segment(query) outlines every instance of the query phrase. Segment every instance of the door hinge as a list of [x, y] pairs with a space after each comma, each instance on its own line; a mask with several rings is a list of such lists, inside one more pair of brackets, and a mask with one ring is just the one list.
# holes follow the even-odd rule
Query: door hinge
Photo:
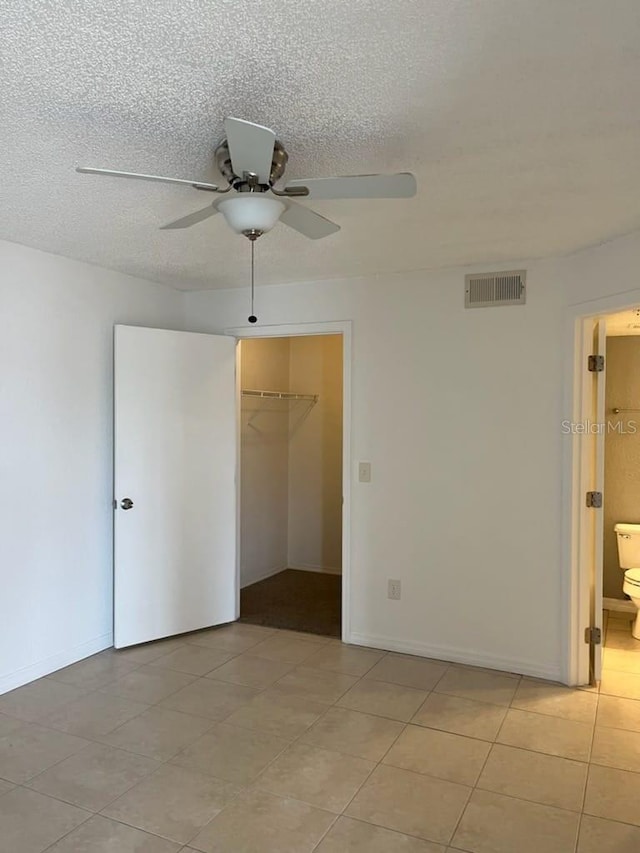
[[587, 627], [585, 630], [585, 643], [592, 645], [601, 645], [602, 641], [602, 633], [600, 628], [594, 627]]
[[605, 356], [593, 354], [588, 356], [588, 372], [600, 372], [604, 371], [605, 367]]
[[603, 496], [602, 492], [596, 491], [590, 491], [586, 493], [586, 506], [589, 508], [602, 508], [603, 504]]

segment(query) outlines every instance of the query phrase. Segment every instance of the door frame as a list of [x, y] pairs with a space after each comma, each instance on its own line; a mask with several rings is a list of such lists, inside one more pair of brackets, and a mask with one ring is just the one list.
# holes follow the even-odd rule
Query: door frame
[[[587, 509], [584, 498], [585, 480], [590, 451], [596, 441], [601, 459], [604, 454], [604, 432], [593, 435], [575, 435], [563, 443], [562, 464], [562, 566], [562, 635], [565, 639], [562, 665], [563, 681], [570, 686], [589, 684], [589, 647], [584, 638], [585, 629], [590, 625], [591, 594], [593, 581], [591, 574], [592, 553], [587, 550], [601, 543], [604, 530], [603, 511]], [[565, 373], [563, 411], [563, 419], [576, 423], [591, 420], [593, 408], [593, 395], [585, 378], [587, 357], [591, 348], [589, 332], [596, 319], [640, 304], [640, 290], [631, 290], [623, 293], [569, 306], [565, 311]], [[585, 536], [588, 512], [596, 512], [596, 534], [594, 538]]]
[[[331, 335], [341, 334], [343, 343], [342, 360], [343, 377], [342, 470], [342, 588], [342, 615], [341, 640], [348, 644], [351, 640], [351, 487], [352, 385], [352, 321], [335, 321], [330, 322], [253, 326], [247, 326], [224, 329], [224, 333], [235, 337], [239, 343], [242, 339]], [[240, 582], [240, 510], [241, 506], [240, 475], [241, 454], [240, 435], [238, 435], [237, 490], [237, 563], [236, 567], [237, 579], [236, 583], [239, 614]], [[238, 419], [238, 433], [240, 433], [241, 423], [239, 415], [241, 403], [241, 385], [240, 372], [237, 368], [236, 385]], [[236, 362], [239, 363], [239, 348]]]

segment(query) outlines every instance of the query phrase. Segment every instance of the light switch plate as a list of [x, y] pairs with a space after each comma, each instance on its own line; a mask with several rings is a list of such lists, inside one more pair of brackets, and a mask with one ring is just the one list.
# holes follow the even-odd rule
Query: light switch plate
[[388, 579], [388, 598], [392, 600], [400, 600], [401, 596], [401, 581], [398, 579]]
[[359, 462], [358, 469], [358, 476], [359, 482], [364, 483], [371, 483], [371, 462]]

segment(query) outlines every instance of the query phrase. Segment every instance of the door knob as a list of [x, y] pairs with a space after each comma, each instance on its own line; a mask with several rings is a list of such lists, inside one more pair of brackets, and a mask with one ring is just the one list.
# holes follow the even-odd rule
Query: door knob
[[134, 505], [133, 501], [130, 498], [126, 497], [121, 502], [121, 507], [123, 510], [127, 510], [131, 509]]

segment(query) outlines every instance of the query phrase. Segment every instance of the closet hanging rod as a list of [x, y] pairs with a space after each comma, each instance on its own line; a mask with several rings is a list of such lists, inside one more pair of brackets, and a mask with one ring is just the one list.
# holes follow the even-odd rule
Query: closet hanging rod
[[636, 413], [640, 412], [640, 408], [625, 408], [615, 407], [611, 410], [616, 414], [623, 413]]
[[242, 389], [241, 393], [243, 397], [249, 397], [269, 399], [296, 400], [304, 400], [316, 403], [318, 400], [318, 395], [301, 394], [289, 392], [266, 391], [251, 389]]

